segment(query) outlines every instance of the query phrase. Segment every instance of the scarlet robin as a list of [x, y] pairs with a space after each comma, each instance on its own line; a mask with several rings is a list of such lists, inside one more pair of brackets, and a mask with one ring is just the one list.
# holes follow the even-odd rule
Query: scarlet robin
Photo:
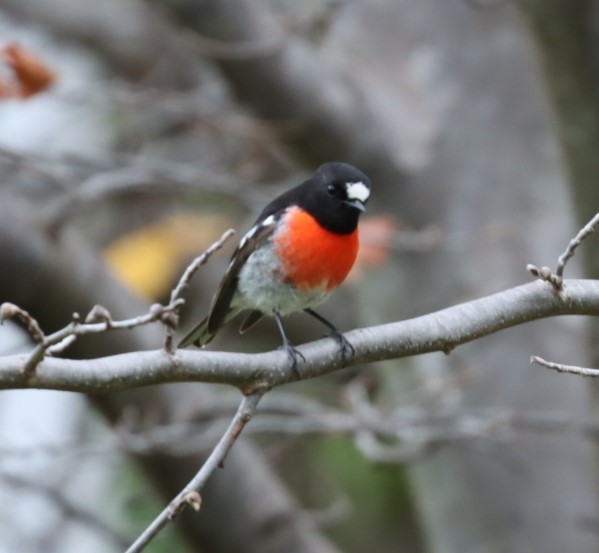
[[244, 310], [251, 310], [239, 329], [244, 333], [266, 314], [274, 316], [283, 340], [284, 347], [290, 356], [293, 370], [297, 372], [298, 357], [304, 357], [293, 346], [286, 335], [281, 316], [301, 310], [317, 319], [330, 330], [330, 335], [339, 343], [343, 357], [353, 352], [353, 347], [335, 326], [312, 309], [323, 301], [344, 281], [355, 261], [359, 246], [358, 221], [370, 196], [371, 185], [367, 175], [347, 163], [333, 162], [324, 164], [307, 180], [277, 197], [263, 210], [252, 227], [241, 240], [213, 299], [208, 315], [183, 338], [179, 347], [194, 345], [201, 347], [211, 341], [219, 329]]

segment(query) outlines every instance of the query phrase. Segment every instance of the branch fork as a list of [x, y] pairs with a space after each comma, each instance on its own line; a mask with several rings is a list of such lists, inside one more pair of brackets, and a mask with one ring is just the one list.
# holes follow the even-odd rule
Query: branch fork
[[[569, 243], [566, 249], [559, 257], [555, 273], [552, 273], [549, 267], [544, 266], [539, 268], [534, 265], [527, 265], [527, 269], [536, 277], [551, 284], [558, 295], [564, 288], [563, 275], [565, 267], [568, 262], [574, 255], [576, 250], [581, 243], [593, 233], [599, 224], [599, 213], [596, 213], [592, 219], [585, 225]], [[570, 365], [566, 365], [548, 361], [538, 356], [531, 356], [530, 362], [558, 372], [596, 377], [599, 376], [599, 369], [588, 368]]]
[[567, 263], [574, 255], [576, 250], [581, 243], [594, 232], [599, 223], [599, 213], [596, 213], [592, 219], [585, 225], [569, 243], [566, 249], [559, 257], [555, 273], [553, 273], [549, 267], [545, 266], [538, 267], [532, 264], [527, 265], [527, 270], [534, 276], [542, 280], [550, 283], [554, 288], [557, 293], [561, 292], [563, 288], [563, 274]]

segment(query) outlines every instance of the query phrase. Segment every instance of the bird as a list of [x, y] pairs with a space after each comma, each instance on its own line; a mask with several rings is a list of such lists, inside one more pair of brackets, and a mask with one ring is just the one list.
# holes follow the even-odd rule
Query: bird
[[214, 296], [207, 316], [186, 334], [178, 346], [182, 348], [192, 345], [202, 347], [209, 343], [221, 328], [244, 311], [250, 310], [240, 328], [241, 333], [246, 332], [265, 315], [274, 316], [293, 370], [297, 374], [298, 359], [306, 360], [287, 337], [282, 318], [290, 313], [302, 311], [316, 319], [329, 330], [329, 334], [339, 345], [343, 359], [355, 353], [352, 345], [335, 326], [312, 309], [325, 300], [345, 279], [355, 262], [359, 245], [358, 224], [360, 216], [364, 212], [371, 193], [371, 182], [364, 173], [352, 165], [341, 162], [329, 162], [320, 166], [311, 177], [272, 200], [263, 210], [249, 231], [241, 238]]

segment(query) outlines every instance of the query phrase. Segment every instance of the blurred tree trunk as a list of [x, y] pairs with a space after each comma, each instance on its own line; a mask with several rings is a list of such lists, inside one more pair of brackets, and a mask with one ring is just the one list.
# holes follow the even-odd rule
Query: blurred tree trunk
[[[544, 70], [557, 121], [557, 129], [561, 142], [577, 213], [578, 225], [583, 226], [599, 209], [599, 154], [599, 51], [599, 2], [592, 0], [572, 2], [565, 0], [520, 0], [520, 4], [532, 32]], [[596, 254], [596, 248], [586, 247], [581, 250], [586, 275], [591, 278], [599, 278], [599, 258]], [[595, 366], [599, 365], [599, 325], [594, 321], [591, 326], [592, 337], [590, 341], [592, 356], [591, 363]]]
[[[263, 3], [252, 0], [168, 0], [167, 5], [174, 20], [198, 34], [200, 53], [215, 61], [239, 100], [260, 117], [285, 125], [292, 125], [291, 132], [281, 134], [298, 157], [312, 165], [336, 159], [349, 160], [358, 165], [373, 177], [402, 178], [403, 166], [401, 151], [389, 143], [381, 129], [384, 124], [384, 114], [375, 112], [365, 100], [364, 91], [358, 82], [332, 66], [322, 62], [317, 51], [279, 25]], [[149, 4], [164, 4], [155, 0], [145, 0]]]
[[[355, 8], [355, 26], [364, 32], [352, 36], [353, 43], [364, 41], [371, 45], [371, 73], [382, 67], [398, 78], [421, 59], [433, 77], [426, 90], [432, 104], [441, 97], [439, 137], [429, 166], [409, 180], [400, 201], [392, 186], [375, 182], [375, 199], [416, 225], [439, 224], [445, 233], [441, 251], [431, 255], [406, 255], [391, 273], [387, 269], [369, 279], [370, 287], [362, 293], [364, 311], [371, 313], [369, 322], [396, 319], [401, 313], [410, 316], [494, 291], [527, 280], [526, 262], [553, 264], [576, 229], [550, 117], [532, 52], [516, 8], [504, 3], [492, 9], [478, 9], [468, 3], [431, 0], [416, 2], [405, 0]], [[536, 551], [552, 553], [596, 551], [596, 536], [583, 526], [586, 519], [597, 519], [595, 448], [578, 436], [517, 436], [508, 444], [481, 443], [479, 447], [455, 445], [409, 468], [430, 551], [442, 553], [496, 552], [513, 553]], [[553, 409], [584, 417], [592, 413], [587, 383], [581, 379], [564, 379], [528, 366], [529, 355], [540, 352], [551, 358], [585, 360], [581, 327], [569, 320], [534, 324], [459, 348], [446, 357], [438, 355], [417, 358], [412, 364], [431, 385], [435, 379], [460, 375], [466, 384], [446, 398], [450, 405], [523, 411]], [[414, 384], [393, 365], [385, 374], [385, 386], [399, 401]], [[367, 32], [377, 28], [376, 45]]]

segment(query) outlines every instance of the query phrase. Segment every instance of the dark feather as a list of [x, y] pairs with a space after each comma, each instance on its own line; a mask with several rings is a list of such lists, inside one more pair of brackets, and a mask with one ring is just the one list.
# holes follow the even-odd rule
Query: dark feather
[[216, 333], [225, 323], [230, 310], [231, 302], [234, 296], [236, 290], [239, 273], [249, 257], [261, 244], [271, 237], [276, 228], [276, 224], [264, 226], [259, 223], [266, 218], [261, 216], [258, 220], [257, 230], [246, 240], [240, 244], [234, 253], [228, 269], [222, 280], [213, 300], [208, 317], [207, 326], [208, 332], [212, 334]]
[[207, 323], [209, 318], [205, 317], [202, 321], [192, 328], [183, 338], [177, 347], [182, 348], [194, 345], [198, 347], [202, 347], [211, 341], [214, 335], [208, 333]]
[[247, 316], [244, 320], [239, 329], [239, 332], [242, 334], [249, 330], [252, 327], [263, 317], [263, 313], [258, 310], [252, 310]]

